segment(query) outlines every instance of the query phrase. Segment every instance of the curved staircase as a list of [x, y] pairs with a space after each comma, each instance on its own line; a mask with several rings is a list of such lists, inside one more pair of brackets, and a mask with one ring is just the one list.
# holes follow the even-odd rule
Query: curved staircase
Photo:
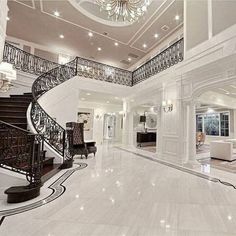
[[[76, 76], [79, 76], [127, 86], [133, 86], [183, 60], [183, 39], [181, 39], [132, 72], [93, 61], [77, 57], [69, 63], [62, 65], [49, 61], [26, 52], [6, 42], [3, 55], [3, 61], [12, 64], [15, 69], [40, 76], [34, 82], [32, 86], [32, 93], [26, 93], [22, 95], [11, 95], [10, 98], [0, 98], [0, 166], [14, 170], [25, 174], [30, 184], [24, 188], [18, 189], [14, 187], [9, 189], [8, 201], [13, 202], [22, 197], [28, 191], [28, 196], [22, 200], [27, 200], [38, 195], [42, 181], [51, 176], [53, 172], [48, 172], [49, 168], [54, 169], [53, 158], [45, 158], [44, 144], [56, 154], [63, 162], [60, 168], [70, 168], [73, 164], [73, 159], [68, 149], [69, 147], [67, 136], [65, 129], [52, 118], [44, 109], [40, 104], [40, 98], [50, 90]], [[30, 114], [25, 112], [30, 106]], [[30, 129], [30, 132], [26, 130], [28, 125]], [[15, 149], [10, 147], [16, 145]]]

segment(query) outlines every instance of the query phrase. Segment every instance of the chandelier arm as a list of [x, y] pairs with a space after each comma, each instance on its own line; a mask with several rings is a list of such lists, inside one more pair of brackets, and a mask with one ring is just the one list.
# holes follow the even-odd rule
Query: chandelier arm
[[128, 0], [98, 0], [96, 1], [100, 7], [100, 9], [108, 12], [108, 16], [110, 19], [110, 17], [114, 20], [119, 20], [120, 18], [124, 21], [135, 22], [139, 17], [143, 16], [146, 11], [147, 7], [149, 4], [149, 0], [138, 0], [134, 1]]

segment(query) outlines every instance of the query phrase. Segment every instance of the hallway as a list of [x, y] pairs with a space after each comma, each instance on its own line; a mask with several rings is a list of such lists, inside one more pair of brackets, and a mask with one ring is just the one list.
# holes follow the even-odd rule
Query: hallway
[[52, 236], [105, 235], [113, 236], [172, 235], [185, 235], [230, 236], [236, 234], [236, 190], [218, 183], [213, 182], [152, 161], [128, 152], [109, 146], [102, 146], [95, 158], [91, 157], [86, 160], [75, 159], [75, 163], [85, 162], [89, 165], [83, 169], [74, 172], [64, 183], [66, 190], [62, 196], [44, 206], [16, 215], [6, 217], [0, 228], [0, 236]]

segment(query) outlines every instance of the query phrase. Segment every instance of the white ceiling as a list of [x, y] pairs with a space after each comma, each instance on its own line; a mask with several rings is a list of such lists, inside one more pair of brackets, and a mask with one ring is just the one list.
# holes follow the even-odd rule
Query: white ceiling
[[234, 84], [233, 82], [232, 84], [221, 86], [222, 87], [212, 89], [211, 91], [217, 92], [217, 93], [221, 94], [234, 98], [236, 98], [236, 83]]
[[[13, 1], [8, 1], [10, 22], [8, 20], [7, 31], [7, 35], [38, 44], [56, 51], [64, 51], [71, 55], [76, 55], [123, 68], [128, 68], [134, 64], [183, 26], [183, 0], [153, 0], [150, 5], [146, 14], [137, 22], [131, 25], [125, 25], [119, 26], [115, 23], [107, 21], [104, 12], [100, 12], [98, 6], [91, 0], [34, 0], [17, 0]], [[55, 11], [60, 12], [60, 17], [53, 16]], [[167, 32], [161, 29], [165, 24], [168, 27]], [[88, 37], [88, 32], [93, 32], [93, 37]], [[175, 20], [176, 15], [180, 15], [180, 20]], [[153, 35], [157, 33], [160, 36], [156, 39]], [[64, 35], [64, 39], [59, 38], [60, 33]], [[114, 46], [115, 41], [119, 43], [119, 46]], [[96, 49], [99, 47], [103, 48], [100, 52]], [[143, 48], [144, 42], [148, 48]], [[132, 62], [127, 61], [129, 56]]]
[[88, 90], [80, 90], [79, 93], [79, 100], [85, 102], [91, 102], [96, 103], [109, 104], [122, 105], [123, 103], [122, 97], [120, 97], [105, 93], [96, 92]]

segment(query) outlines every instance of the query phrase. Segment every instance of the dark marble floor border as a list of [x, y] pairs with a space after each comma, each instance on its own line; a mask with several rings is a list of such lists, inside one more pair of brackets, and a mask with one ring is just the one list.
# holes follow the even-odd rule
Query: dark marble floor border
[[124, 148], [120, 147], [114, 147], [116, 148], [126, 152], [128, 152], [141, 157], [158, 163], [164, 165], [178, 170], [189, 174], [194, 175], [198, 177], [202, 178], [215, 183], [219, 183], [224, 185], [228, 187], [232, 187], [235, 189], [236, 189], [236, 185], [233, 184], [228, 182], [223, 181], [218, 178], [214, 177], [211, 177], [202, 173], [200, 173], [196, 171], [180, 166], [176, 164], [171, 164], [173, 163], [166, 162], [162, 160], [153, 158], [149, 156], [135, 152], [135, 151], [128, 150]]
[[61, 196], [66, 191], [66, 187], [63, 184], [75, 171], [80, 170], [87, 167], [87, 164], [85, 163], [76, 163], [74, 164], [79, 166], [72, 169], [69, 169], [62, 175], [49, 186], [48, 188], [52, 190], [52, 192], [50, 195], [43, 199], [30, 204], [24, 206], [18, 207], [11, 209], [0, 211], [0, 227], [3, 222], [5, 218], [9, 216], [18, 214], [37, 208], [47, 204], [55, 200]]

